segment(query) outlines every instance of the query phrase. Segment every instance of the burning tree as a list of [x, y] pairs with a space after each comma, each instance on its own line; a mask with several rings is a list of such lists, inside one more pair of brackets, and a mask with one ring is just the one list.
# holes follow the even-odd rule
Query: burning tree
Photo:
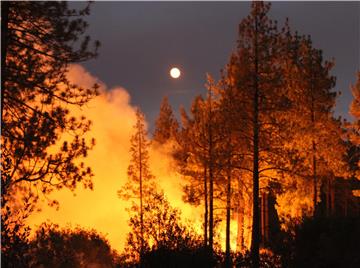
[[216, 187], [217, 159], [220, 139], [219, 132], [220, 127], [217, 109], [218, 109], [218, 104], [214, 97], [214, 85], [212, 79], [208, 76], [208, 94], [205, 100], [200, 96], [196, 97], [192, 104], [191, 117], [187, 116], [185, 111], [183, 111], [183, 126], [179, 134], [179, 147], [175, 155], [180, 173], [189, 179], [188, 183], [185, 187], [185, 200], [189, 202], [197, 205], [201, 203], [203, 197], [204, 211], [204, 246], [209, 248], [212, 252], [214, 241], [214, 227], [215, 223], [214, 208], [214, 200]]
[[260, 222], [259, 207], [259, 177], [270, 177], [269, 172], [278, 168], [280, 162], [285, 155], [282, 150], [284, 122], [279, 119], [279, 114], [286, 108], [286, 96], [282, 87], [281, 72], [279, 64], [279, 34], [276, 24], [267, 17], [270, 5], [262, 2], [253, 2], [251, 14], [240, 23], [239, 30], [238, 50], [232, 57], [228, 75], [231, 86], [236, 88], [236, 98], [238, 102], [239, 109], [243, 111], [237, 121], [244, 129], [242, 138], [248, 140], [249, 148], [247, 156], [252, 165], [246, 168], [252, 176], [253, 211], [251, 252], [253, 267], [259, 267]]
[[134, 126], [134, 133], [130, 140], [131, 145], [130, 150], [131, 158], [131, 162], [128, 168], [128, 181], [118, 193], [119, 197], [126, 200], [133, 199], [137, 199], [139, 203], [137, 206], [134, 201], [131, 210], [139, 216], [139, 224], [140, 228], [139, 232], [138, 241], [139, 245], [138, 250], [138, 256], [140, 259], [140, 265], [142, 265], [142, 256], [145, 251], [146, 245], [145, 237], [144, 206], [149, 202], [151, 195], [155, 193], [156, 189], [153, 176], [151, 173], [149, 166], [149, 154], [148, 150], [149, 146], [149, 142], [147, 138], [147, 133], [145, 127], [145, 121], [144, 116], [138, 108], [136, 114], [136, 122]]

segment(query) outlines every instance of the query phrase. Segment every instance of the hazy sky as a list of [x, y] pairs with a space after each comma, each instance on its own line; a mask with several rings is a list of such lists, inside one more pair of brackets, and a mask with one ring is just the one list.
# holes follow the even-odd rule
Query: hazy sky
[[[88, 32], [93, 39], [98, 39], [102, 44], [99, 57], [84, 64], [85, 68], [104, 82], [110, 87], [121, 86], [127, 89], [131, 96], [132, 104], [140, 106], [145, 113], [150, 124], [154, 124], [162, 97], [168, 95], [174, 110], [178, 111], [180, 104], [189, 107], [195, 95], [205, 92], [204, 85], [206, 72], [218, 77], [220, 69], [224, 67], [236, 45], [238, 24], [249, 12], [251, 2], [94, 2], [92, 8], [91, 14], [87, 19], [90, 25]], [[336, 90], [341, 90], [342, 94], [337, 103], [336, 114], [349, 118], [347, 111], [352, 98], [349, 88], [355, 81], [355, 72], [360, 69], [359, 49], [360, 45], [360, 2], [274, 2], [270, 12], [270, 17], [281, 22], [288, 16], [292, 30], [296, 30], [301, 34], [311, 34], [315, 47], [323, 49], [325, 59], [335, 58], [336, 64], [333, 74], [337, 76]], [[168, 73], [171, 66], [178, 66], [183, 73], [180, 79], [175, 80], [170, 78]]]

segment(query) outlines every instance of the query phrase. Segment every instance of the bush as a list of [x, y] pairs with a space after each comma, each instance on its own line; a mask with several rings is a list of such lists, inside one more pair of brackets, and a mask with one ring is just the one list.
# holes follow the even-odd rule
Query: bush
[[360, 267], [360, 218], [307, 218], [297, 227], [296, 231], [294, 260], [293, 267]]

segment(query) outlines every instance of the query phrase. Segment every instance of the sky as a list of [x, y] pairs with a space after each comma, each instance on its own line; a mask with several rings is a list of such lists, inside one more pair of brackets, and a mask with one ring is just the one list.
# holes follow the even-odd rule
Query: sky
[[[120, 86], [126, 88], [130, 95], [132, 104], [138, 106], [143, 110], [152, 129], [157, 116], [162, 98], [167, 94], [175, 112], [182, 105], [188, 108], [196, 95], [205, 93], [205, 78], [207, 72], [218, 78], [221, 69], [225, 66], [236, 46], [238, 23], [249, 13], [251, 2], [103, 2], [93, 2], [91, 13], [87, 18], [89, 25], [88, 34], [102, 43], [98, 57], [82, 65], [95, 76], [99, 78], [110, 87]], [[325, 59], [336, 59], [333, 74], [338, 78], [335, 89], [342, 92], [337, 102], [336, 114], [351, 120], [348, 114], [348, 108], [352, 98], [349, 86], [355, 82], [356, 71], [360, 69], [360, 2], [273, 2], [269, 16], [281, 23], [289, 16], [291, 29], [296, 30], [301, 34], [311, 35], [315, 47], [323, 50]], [[181, 69], [183, 75], [178, 79], [171, 79], [168, 72], [173, 65]], [[77, 7], [85, 3], [72, 3]]]

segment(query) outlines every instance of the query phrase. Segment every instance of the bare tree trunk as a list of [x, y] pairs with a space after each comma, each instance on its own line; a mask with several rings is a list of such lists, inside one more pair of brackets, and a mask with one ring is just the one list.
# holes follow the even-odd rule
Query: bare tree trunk
[[244, 205], [244, 200], [242, 197], [242, 191], [243, 193], [242, 185], [239, 178], [239, 190], [238, 188], [239, 194], [239, 202], [237, 210], [237, 226], [238, 224], [237, 233], [237, 246], [236, 251], [238, 252], [242, 252], [244, 247], [244, 212], [245, 214]]

